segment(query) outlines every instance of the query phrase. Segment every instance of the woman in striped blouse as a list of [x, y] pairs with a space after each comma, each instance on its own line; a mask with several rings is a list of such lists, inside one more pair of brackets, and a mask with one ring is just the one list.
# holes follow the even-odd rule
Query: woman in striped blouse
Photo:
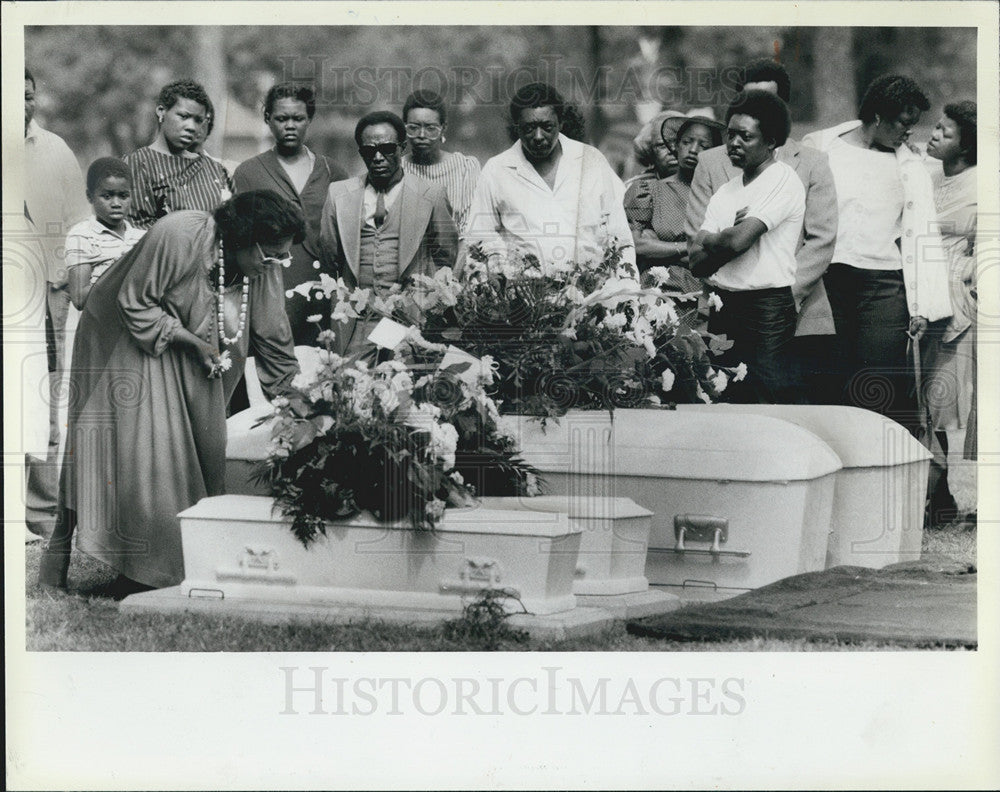
[[445, 138], [447, 115], [443, 99], [436, 93], [425, 90], [418, 90], [411, 94], [404, 103], [403, 114], [409, 151], [402, 158], [403, 170], [444, 186], [450, 210], [461, 233], [481, 171], [480, 163], [474, 157], [455, 152], [442, 151]]
[[158, 131], [155, 140], [148, 146], [139, 149], [123, 158], [132, 172], [133, 200], [129, 221], [138, 228], [148, 229], [160, 218], [173, 211], [182, 210], [212, 211], [231, 196], [233, 191], [231, 179], [222, 164], [202, 153], [196, 153], [188, 150], [200, 137], [199, 132], [209, 120], [211, 103], [202, 86], [190, 80], [180, 80], [164, 86], [160, 92], [156, 108]]

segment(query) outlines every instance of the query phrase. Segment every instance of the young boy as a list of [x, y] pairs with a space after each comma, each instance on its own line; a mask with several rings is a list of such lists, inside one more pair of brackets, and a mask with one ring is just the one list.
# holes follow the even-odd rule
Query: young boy
[[131, 249], [145, 232], [130, 225], [126, 219], [131, 203], [131, 178], [128, 166], [119, 159], [107, 157], [96, 160], [88, 169], [86, 194], [95, 215], [73, 226], [67, 236], [65, 250], [69, 293], [72, 303], [78, 310], [82, 310], [92, 285], [111, 265]]
[[723, 306], [710, 317], [709, 330], [734, 340], [734, 345], [723, 357], [723, 363], [746, 362], [750, 370], [747, 379], [726, 391], [725, 400], [793, 403], [801, 401], [798, 378], [789, 353], [795, 330], [796, 310], [791, 288], [795, 280], [797, 244], [802, 231], [806, 189], [791, 167], [774, 159], [775, 149], [786, 142], [790, 126], [789, 110], [779, 97], [763, 91], [743, 91], [727, 111], [728, 157], [741, 173], [723, 186], [711, 197], [701, 229], [692, 246], [690, 261], [693, 274], [704, 279], [721, 298]]
[[[68, 312], [66, 326], [66, 363], [63, 373], [64, 380], [58, 392], [67, 393], [76, 328], [91, 288], [98, 278], [135, 245], [146, 231], [130, 225], [126, 219], [130, 208], [132, 187], [130, 171], [127, 165], [119, 159], [108, 157], [95, 160], [87, 171], [86, 195], [93, 208], [94, 216], [71, 227], [65, 242], [65, 260], [71, 304]], [[57, 419], [61, 428], [66, 428], [68, 405], [60, 399]], [[65, 443], [65, 432], [61, 431], [58, 455], [61, 460]]]

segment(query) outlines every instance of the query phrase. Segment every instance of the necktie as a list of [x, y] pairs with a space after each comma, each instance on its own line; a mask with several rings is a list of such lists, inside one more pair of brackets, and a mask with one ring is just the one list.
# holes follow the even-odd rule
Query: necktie
[[385, 221], [387, 216], [387, 211], [385, 203], [385, 193], [381, 191], [376, 191], [377, 199], [373, 220], [376, 228], [381, 228]]

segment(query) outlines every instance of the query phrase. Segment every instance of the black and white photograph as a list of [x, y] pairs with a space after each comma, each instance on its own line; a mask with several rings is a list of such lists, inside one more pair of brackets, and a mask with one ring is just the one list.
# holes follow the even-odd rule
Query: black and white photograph
[[653, 788], [995, 788], [1000, 781], [997, 669], [1000, 245], [997, 6], [990, 2], [219, 2], [3, 2], [3, 265], [5, 616], [7, 675], [7, 784], [10, 789]]

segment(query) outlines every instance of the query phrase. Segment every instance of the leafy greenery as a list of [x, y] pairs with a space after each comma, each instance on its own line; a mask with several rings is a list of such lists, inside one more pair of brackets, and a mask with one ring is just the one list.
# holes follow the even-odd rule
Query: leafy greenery
[[510, 615], [507, 608], [507, 602], [512, 599], [520, 602], [505, 590], [495, 589], [485, 589], [479, 596], [464, 606], [462, 618], [445, 622], [442, 626], [442, 633], [447, 640], [460, 643], [472, 650], [495, 651], [509, 641], [518, 644], [525, 643], [528, 639], [527, 631], [511, 628], [507, 620]]
[[651, 268], [640, 281], [613, 239], [609, 241], [599, 260], [546, 264], [530, 253], [514, 250], [488, 253], [474, 244], [459, 278], [446, 266], [431, 275], [416, 274], [405, 284], [394, 283], [378, 289], [350, 288], [341, 280], [322, 275], [319, 281], [302, 284], [294, 289], [308, 299], [321, 294], [333, 302], [333, 322], [393, 320], [412, 329], [423, 341], [438, 349], [458, 348], [490, 373], [485, 385], [501, 414], [530, 414], [544, 418], [561, 417], [571, 408], [598, 409], [715, 401], [731, 380], [743, 379], [747, 366], [721, 367], [710, 358], [730, 347], [732, 342], [708, 332], [699, 313], [700, 282], [663, 267]]
[[293, 383], [293, 391], [275, 401], [271, 445], [268, 457], [258, 468], [257, 479], [268, 484], [280, 510], [292, 518], [292, 531], [305, 546], [326, 531], [327, 522], [346, 519], [364, 511], [383, 521], [409, 520], [415, 529], [432, 529], [443, 516], [446, 505], [462, 505], [476, 494], [503, 495], [533, 494], [538, 487], [536, 470], [518, 458], [513, 440], [502, 434], [498, 425], [499, 413], [483, 388], [493, 375], [476, 361], [463, 359], [444, 347], [426, 343], [416, 334], [394, 358], [370, 365], [357, 357], [344, 357], [332, 352], [332, 333], [319, 334], [327, 349], [314, 349], [315, 356]]
[[714, 401], [729, 378], [710, 363], [709, 354], [725, 349], [729, 343], [700, 329], [695, 301], [701, 286], [686, 284], [697, 291], [679, 292], [666, 269], [657, 267], [641, 286], [623, 263], [621, 252], [612, 242], [600, 261], [573, 263], [560, 267], [547, 266], [530, 254], [509, 254], [507, 260], [498, 260], [473, 246], [463, 288], [457, 292], [454, 306], [442, 300], [423, 312], [423, 331], [431, 339], [444, 338], [480, 357], [488, 357], [498, 363], [496, 396], [503, 412], [556, 417], [573, 408], [609, 410], [675, 401]]

